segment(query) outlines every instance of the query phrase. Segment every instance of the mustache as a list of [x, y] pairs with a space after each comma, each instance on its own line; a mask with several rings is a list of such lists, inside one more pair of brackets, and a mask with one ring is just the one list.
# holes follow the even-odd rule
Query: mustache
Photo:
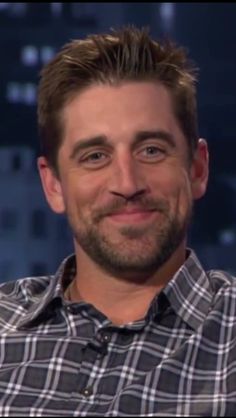
[[169, 205], [168, 201], [158, 199], [148, 198], [141, 198], [133, 202], [129, 201], [125, 202], [123, 200], [119, 199], [114, 200], [102, 208], [95, 209], [92, 215], [95, 222], [99, 222], [103, 218], [110, 215], [113, 215], [127, 209], [127, 208], [131, 209], [133, 208], [142, 211], [157, 211], [167, 213], [169, 209]]

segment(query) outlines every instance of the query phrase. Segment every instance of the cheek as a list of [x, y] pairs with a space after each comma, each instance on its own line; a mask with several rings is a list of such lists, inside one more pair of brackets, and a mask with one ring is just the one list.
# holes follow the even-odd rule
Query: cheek
[[66, 205], [71, 211], [80, 213], [89, 212], [98, 199], [100, 192], [100, 185], [99, 178], [93, 178], [86, 176], [81, 176], [77, 173], [70, 173], [63, 185], [63, 190], [64, 198]]
[[185, 211], [187, 207], [191, 204], [192, 200], [192, 195], [190, 179], [187, 171], [183, 169], [176, 170], [170, 169], [165, 172], [162, 177], [162, 181], [160, 183], [160, 178], [156, 180], [155, 187], [156, 193], [161, 194], [165, 200], [169, 201], [169, 203], [173, 211], [179, 210], [180, 212]]
[[181, 214], [179, 215], [185, 216], [188, 211], [191, 210], [192, 204], [193, 198], [192, 200], [192, 195], [191, 184], [188, 176], [186, 172], [185, 172], [181, 178], [176, 189], [176, 210]]

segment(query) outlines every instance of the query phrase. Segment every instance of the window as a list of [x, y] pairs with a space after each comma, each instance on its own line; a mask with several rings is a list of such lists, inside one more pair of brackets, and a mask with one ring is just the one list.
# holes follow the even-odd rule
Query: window
[[6, 98], [9, 103], [20, 103], [21, 101], [21, 87], [20, 83], [14, 81], [10, 81], [6, 86]]
[[62, 16], [63, 8], [63, 4], [60, 2], [51, 2], [50, 5], [51, 7], [51, 11], [53, 18], [58, 18]]
[[81, 26], [82, 24], [90, 27], [90, 25], [94, 27], [97, 25], [98, 15], [97, 3], [77, 3], [73, 2], [71, 3], [67, 2], [69, 3], [64, 3], [64, 5], [65, 15], [68, 20], [74, 22], [79, 22]]
[[[37, 66], [43, 64], [45, 64], [53, 58], [55, 54], [55, 50], [53, 46], [49, 45], [35, 46], [37, 45], [26, 45], [22, 47], [21, 52], [21, 61], [24, 66], [28, 67], [32, 67]], [[34, 89], [36, 94], [36, 87], [32, 82], [32, 88]], [[13, 87], [11, 84], [10, 87], [10, 92], [15, 86], [13, 83]]]
[[40, 52], [41, 61], [44, 65], [45, 64], [53, 58], [55, 54], [55, 51], [53, 47], [49, 45], [44, 45], [46, 46], [42, 46]]
[[27, 45], [23, 47], [21, 51], [21, 59], [22, 63], [26, 66], [32, 66], [37, 65], [39, 60], [38, 55], [38, 50], [36, 46], [32, 45]]
[[0, 229], [1, 233], [7, 233], [15, 231], [17, 227], [18, 219], [18, 214], [15, 209], [11, 209], [5, 208], [6, 209], [2, 209], [0, 213]]
[[162, 26], [165, 31], [170, 31], [172, 30], [174, 25], [175, 11], [175, 3], [165, 2], [159, 4], [159, 10], [161, 21]]
[[31, 223], [31, 235], [35, 238], [45, 238], [48, 236], [47, 225], [47, 220], [46, 213], [44, 210], [40, 209], [37, 209], [32, 212]]
[[22, 104], [30, 106], [34, 105], [36, 103], [37, 89], [36, 85], [33, 83], [23, 83], [12, 81], [11, 81], [7, 83], [6, 88], [6, 98], [9, 103], [14, 104]]

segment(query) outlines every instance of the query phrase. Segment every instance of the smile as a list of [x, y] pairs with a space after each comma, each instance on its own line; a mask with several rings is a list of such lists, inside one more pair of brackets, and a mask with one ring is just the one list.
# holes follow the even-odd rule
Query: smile
[[108, 216], [109, 219], [115, 222], [122, 223], [139, 223], [143, 221], [149, 220], [154, 217], [157, 213], [157, 211], [153, 210], [133, 210], [131, 211], [125, 211], [117, 213], [112, 214]]

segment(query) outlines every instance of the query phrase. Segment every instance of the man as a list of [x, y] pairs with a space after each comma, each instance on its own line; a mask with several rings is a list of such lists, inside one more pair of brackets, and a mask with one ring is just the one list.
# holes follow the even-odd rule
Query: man
[[64, 261], [55, 276], [29, 278], [1, 285], [1, 326], [0, 412], [5, 416], [232, 416], [236, 413], [236, 337], [235, 314], [236, 288], [234, 279], [225, 273], [217, 271], [205, 272], [193, 250], [186, 249], [187, 233], [194, 201], [205, 194], [208, 176], [208, 153], [206, 141], [198, 138], [194, 70], [190, 65], [183, 50], [169, 43], [162, 45], [151, 39], [146, 31], [130, 27], [105, 35], [98, 35], [68, 43], [43, 70], [39, 90], [38, 118], [42, 145], [42, 155], [37, 162], [46, 198], [53, 212], [66, 214], [73, 234], [75, 253]]

